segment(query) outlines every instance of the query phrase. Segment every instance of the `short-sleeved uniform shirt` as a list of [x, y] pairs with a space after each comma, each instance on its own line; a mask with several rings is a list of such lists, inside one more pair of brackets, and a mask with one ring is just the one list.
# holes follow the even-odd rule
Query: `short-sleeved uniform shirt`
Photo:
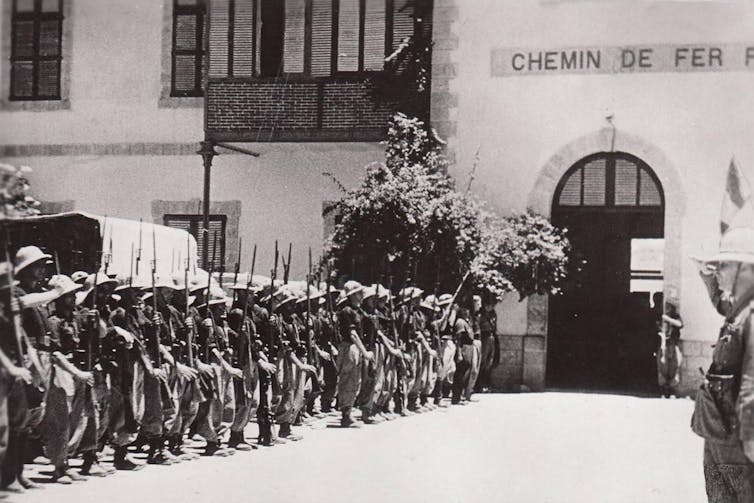
[[363, 332], [362, 327], [363, 320], [361, 314], [351, 306], [347, 305], [340, 309], [338, 313], [338, 320], [340, 337], [342, 342], [347, 342], [352, 343], [351, 330], [355, 331], [360, 337]]

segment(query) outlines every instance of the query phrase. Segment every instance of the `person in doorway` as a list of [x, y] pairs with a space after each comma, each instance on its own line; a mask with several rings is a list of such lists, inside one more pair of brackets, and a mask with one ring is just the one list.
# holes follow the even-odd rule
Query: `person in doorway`
[[709, 260], [698, 261], [699, 270], [714, 307], [725, 319], [713, 351], [712, 362], [705, 376], [704, 382], [697, 393], [695, 407], [691, 422], [692, 430], [705, 440], [703, 463], [707, 496], [710, 503], [740, 503], [754, 501], [754, 229], [732, 228], [722, 236], [718, 253]]
[[677, 302], [673, 299], [669, 299], [665, 304], [665, 311], [660, 317], [660, 329], [658, 333], [660, 340], [660, 345], [656, 353], [658, 378], [658, 383], [661, 394], [664, 398], [675, 397], [676, 390], [680, 382], [680, 371], [683, 358], [680, 348], [680, 331], [684, 324], [677, 308]]

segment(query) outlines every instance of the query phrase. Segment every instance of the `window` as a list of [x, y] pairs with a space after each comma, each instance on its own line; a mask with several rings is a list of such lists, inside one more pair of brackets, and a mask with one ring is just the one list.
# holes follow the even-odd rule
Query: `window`
[[415, 2], [410, 0], [217, 0], [210, 4], [210, 77], [275, 77], [285, 74], [325, 77], [341, 73], [354, 73], [382, 71], [387, 57], [407, 38], [413, 35], [417, 25], [415, 17]]
[[625, 154], [598, 154], [583, 160], [576, 164], [560, 184], [557, 199], [559, 206], [576, 207], [599, 207], [603, 206], [624, 207], [642, 207], [655, 208], [663, 206], [663, 195], [658, 181], [648, 166], [635, 157]]
[[337, 72], [344, 72], [383, 71], [386, 54], [386, 15], [388, 4], [385, 0], [339, 0], [337, 15], [338, 22], [337, 33]]
[[[208, 254], [209, 260], [213, 265], [214, 271], [224, 271], [226, 242], [227, 215], [212, 214], [209, 218], [209, 225]], [[163, 217], [164, 226], [185, 230], [195, 237], [197, 242], [197, 251], [199, 258], [203, 257], [205, 244], [202, 234], [203, 216], [200, 214], [168, 214]]]
[[260, 68], [259, 75], [265, 77], [273, 77], [279, 75], [282, 69], [285, 17], [286, 2], [279, 0], [261, 0], [261, 7], [260, 48]]
[[171, 96], [178, 97], [197, 97], [203, 95], [204, 42], [205, 4], [204, 0], [174, 0], [173, 11], [172, 71], [171, 86]]
[[11, 52], [11, 73], [10, 100], [19, 101], [44, 100], [61, 100], [62, 25], [63, 21], [62, 0], [13, 0], [12, 7]]

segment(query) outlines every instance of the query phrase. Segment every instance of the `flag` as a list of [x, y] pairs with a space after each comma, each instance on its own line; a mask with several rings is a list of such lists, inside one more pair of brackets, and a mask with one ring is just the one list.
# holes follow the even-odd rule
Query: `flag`
[[721, 234], [726, 232], [730, 227], [747, 227], [754, 226], [754, 210], [751, 199], [752, 193], [750, 185], [748, 181], [736, 163], [735, 158], [732, 157], [727, 175], [725, 192], [723, 197], [720, 220], [720, 226]]

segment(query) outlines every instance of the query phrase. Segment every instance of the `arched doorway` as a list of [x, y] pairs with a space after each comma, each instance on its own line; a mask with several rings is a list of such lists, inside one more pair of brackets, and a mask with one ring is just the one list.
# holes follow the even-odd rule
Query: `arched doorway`
[[663, 292], [662, 277], [665, 199], [661, 184], [652, 169], [638, 157], [623, 152], [604, 152], [591, 155], [575, 163], [558, 182], [552, 202], [551, 217], [555, 225], [566, 228], [576, 254], [585, 261], [577, 282], [561, 296], [551, 297], [548, 316], [547, 387], [555, 388], [642, 392], [652, 391], [655, 380], [653, 350], [657, 341], [651, 310], [653, 292]]

